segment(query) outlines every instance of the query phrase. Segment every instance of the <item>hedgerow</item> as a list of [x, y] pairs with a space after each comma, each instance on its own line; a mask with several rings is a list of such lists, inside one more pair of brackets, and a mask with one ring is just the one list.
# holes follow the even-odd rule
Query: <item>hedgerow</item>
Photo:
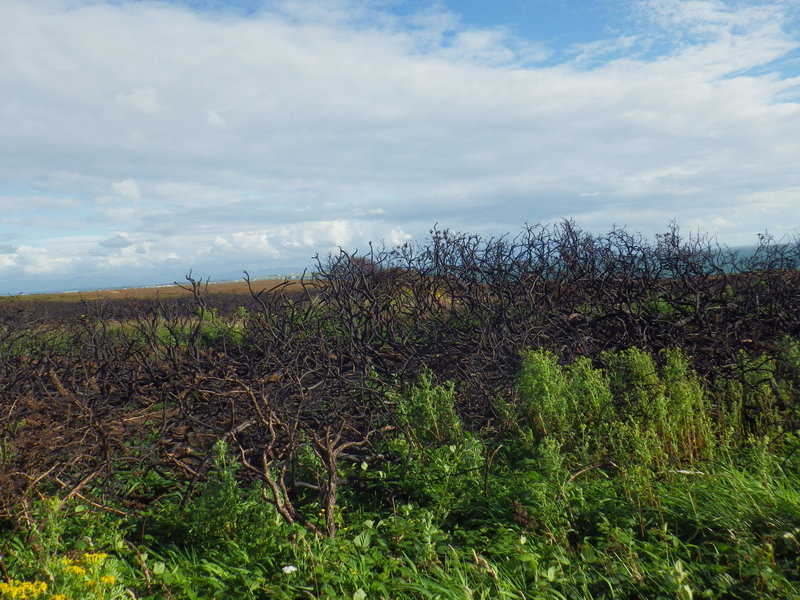
[[[315, 271], [298, 284], [251, 291], [249, 301], [216, 298], [189, 274], [186, 300], [121, 305], [88, 303], [59, 312], [8, 299], [0, 307], [0, 493], [2, 597], [76, 598], [78, 584], [97, 597], [157, 598], [392, 598], [797, 597], [800, 584], [800, 494], [798, 490], [800, 349], [800, 242], [762, 237], [752, 253], [731, 252], [706, 235], [682, 236], [676, 226], [650, 242], [619, 228], [599, 237], [565, 222], [551, 226], [528, 226], [516, 237], [487, 238], [435, 229], [427, 243], [318, 257]], [[78, 582], [82, 556], [108, 556], [108, 571]]]

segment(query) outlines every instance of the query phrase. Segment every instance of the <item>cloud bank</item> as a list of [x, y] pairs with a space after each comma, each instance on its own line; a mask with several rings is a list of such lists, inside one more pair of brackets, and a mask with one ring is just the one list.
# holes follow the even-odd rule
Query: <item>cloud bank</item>
[[47, 0], [8, 0], [0, 6], [0, 202], [0, 293], [170, 282], [189, 270], [219, 278], [303, 268], [313, 254], [341, 246], [363, 248], [370, 239], [393, 244], [424, 236], [432, 224], [477, 232], [517, 232], [520, 225], [573, 216], [585, 228], [603, 230], [616, 223], [647, 234], [663, 230], [669, 221], [716, 234], [730, 245], [752, 243], [758, 231], [792, 232], [800, 221], [800, 87], [798, 10], [790, 3], [655, 0], [635, 3], [625, 19], [599, 30], [597, 40], [556, 48], [536, 39], [522, 39], [504, 28], [470, 26], [442, 4], [401, 14], [369, 0], [251, 3], [221, 10], [168, 2]]

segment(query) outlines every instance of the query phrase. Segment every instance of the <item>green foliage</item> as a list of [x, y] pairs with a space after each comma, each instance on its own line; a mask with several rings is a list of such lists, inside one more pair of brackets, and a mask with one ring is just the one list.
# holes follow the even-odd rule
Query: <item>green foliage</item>
[[667, 415], [666, 386], [660, 379], [653, 359], [651, 355], [635, 347], [615, 353], [606, 353], [604, 357], [610, 373], [610, 388], [615, 400], [617, 414], [623, 421], [642, 422], [653, 420], [658, 424], [663, 424]]
[[784, 336], [778, 343], [778, 364], [782, 378], [786, 381], [791, 382], [795, 387], [800, 381], [800, 341], [788, 336]]
[[75, 332], [63, 327], [52, 326], [28, 329], [20, 332], [14, 332], [0, 324], [0, 358], [7, 360], [12, 360], [16, 358], [38, 359], [49, 354], [59, 355], [68, 353], [73, 347], [75, 340]]
[[464, 432], [463, 424], [455, 409], [455, 387], [452, 382], [436, 385], [430, 372], [424, 372], [416, 385], [409, 386], [405, 392], [391, 396], [396, 405], [397, 422], [403, 429], [403, 434], [408, 443], [417, 447], [430, 446], [439, 446], [458, 442], [463, 438]]
[[398, 460], [397, 465], [388, 464], [390, 481], [395, 473], [401, 477], [401, 487], [414, 498], [432, 506], [436, 515], [444, 520], [466, 494], [474, 493], [480, 486], [484, 449], [482, 444], [474, 434], [465, 430], [462, 422], [455, 409], [455, 389], [453, 383], [435, 384], [431, 373], [423, 373], [416, 385], [411, 386], [403, 393], [391, 395], [391, 399], [396, 405], [396, 419], [400, 428], [400, 434], [388, 442], [388, 451]]
[[228, 348], [238, 347], [242, 345], [245, 339], [244, 328], [244, 322], [248, 316], [247, 310], [243, 307], [238, 307], [231, 318], [221, 318], [216, 309], [203, 310], [198, 307], [199, 315], [201, 322], [199, 332], [199, 344], [205, 347], [216, 348], [224, 350]]
[[726, 377], [715, 383], [715, 396], [721, 422], [727, 434], [725, 445], [747, 445], [752, 437], [768, 436], [773, 437], [782, 435], [786, 423], [796, 418], [800, 405], [797, 401], [798, 394], [797, 365], [798, 347], [796, 342], [790, 338], [784, 338], [779, 345], [779, 356], [752, 355], [741, 350], [738, 362], [731, 367]]
[[650, 354], [634, 349], [604, 355], [607, 369], [595, 369], [587, 358], [581, 358], [563, 368], [552, 353], [540, 350], [526, 352], [518, 382], [516, 403], [503, 408], [507, 423], [528, 453], [533, 452], [541, 440], [552, 437], [571, 449], [582, 462], [611, 458], [616, 461], [643, 464], [691, 463], [694, 459], [710, 457], [714, 447], [713, 430], [705, 388], [699, 378], [691, 370], [688, 359], [678, 350], [666, 350], [661, 355], [663, 366], [659, 370]]
[[263, 501], [259, 488], [253, 486], [243, 488], [236, 477], [240, 466], [229, 453], [227, 444], [219, 440], [215, 446], [214, 465], [206, 480], [202, 482], [184, 508], [177, 507], [171, 502], [167, 503], [163, 513], [155, 516], [173, 540], [183, 540], [184, 545], [206, 549], [220, 549], [237, 546], [248, 553], [272, 563], [281, 555], [275, 551], [280, 545], [278, 538], [288, 533], [272, 505]]
[[715, 443], [711, 411], [705, 387], [699, 377], [692, 371], [688, 357], [680, 350], [667, 350], [662, 353], [664, 364], [661, 372], [666, 392], [666, 414], [663, 422], [659, 424], [666, 454], [682, 463], [690, 463], [695, 460], [712, 457]]
[[524, 354], [522, 372], [519, 377], [518, 387], [522, 400], [516, 417], [522, 417], [537, 439], [551, 434], [573, 433], [574, 424], [580, 416], [575, 410], [572, 399], [568, 393], [568, 379], [552, 353], [542, 350], [535, 350]]

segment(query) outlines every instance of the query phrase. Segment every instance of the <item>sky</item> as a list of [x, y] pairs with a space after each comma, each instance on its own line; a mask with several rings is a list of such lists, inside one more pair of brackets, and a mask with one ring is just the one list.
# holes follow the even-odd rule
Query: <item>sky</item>
[[759, 232], [794, 237], [800, 225], [800, 8], [799, 0], [177, 0], [0, 0], [0, 294], [164, 284], [183, 280], [185, 273], [222, 280], [300, 271], [335, 249], [364, 250], [370, 241], [390, 245], [424, 241], [433, 226], [486, 235], [517, 234], [523, 225], [574, 219], [581, 228], [602, 234], [617, 225], [652, 237], [676, 222], [684, 232], [706, 232], [731, 246], [754, 244]]

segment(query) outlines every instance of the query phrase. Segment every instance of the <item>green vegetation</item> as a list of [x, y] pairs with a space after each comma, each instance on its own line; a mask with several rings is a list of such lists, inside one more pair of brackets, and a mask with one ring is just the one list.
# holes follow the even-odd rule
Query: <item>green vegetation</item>
[[[796, 598], [800, 592], [800, 439], [797, 432], [782, 431], [781, 399], [797, 385], [796, 341], [786, 340], [781, 358], [743, 358], [736, 372], [742, 374], [717, 392], [693, 372], [686, 357], [675, 349], [655, 357], [634, 348], [604, 355], [604, 369], [583, 358], [562, 366], [549, 351], [526, 351], [514, 398], [502, 402], [503, 423], [494, 431], [470, 433], [455, 411], [455, 384], [435, 381], [429, 372], [405, 390], [386, 390], [400, 427], [382, 443], [379, 463], [342, 464], [343, 488], [336, 510], [337, 536], [317, 537], [300, 524], [289, 525], [262, 496], [261, 486], [241, 480], [241, 468], [224, 442], [218, 442], [210, 475], [196, 488], [149, 474], [117, 485], [170, 489], [135, 517], [92, 507], [91, 498], [36, 501], [28, 526], [6, 529], [2, 563], [9, 577], [0, 598], [122, 598], [127, 587], [139, 598], [513, 598]], [[757, 401], [763, 412], [753, 427], [741, 429], [743, 407]], [[713, 410], [721, 393], [737, 395], [723, 418]], [[322, 528], [327, 518], [321, 505], [312, 518]], [[756, 364], [762, 379], [754, 386], [752, 365]]]

